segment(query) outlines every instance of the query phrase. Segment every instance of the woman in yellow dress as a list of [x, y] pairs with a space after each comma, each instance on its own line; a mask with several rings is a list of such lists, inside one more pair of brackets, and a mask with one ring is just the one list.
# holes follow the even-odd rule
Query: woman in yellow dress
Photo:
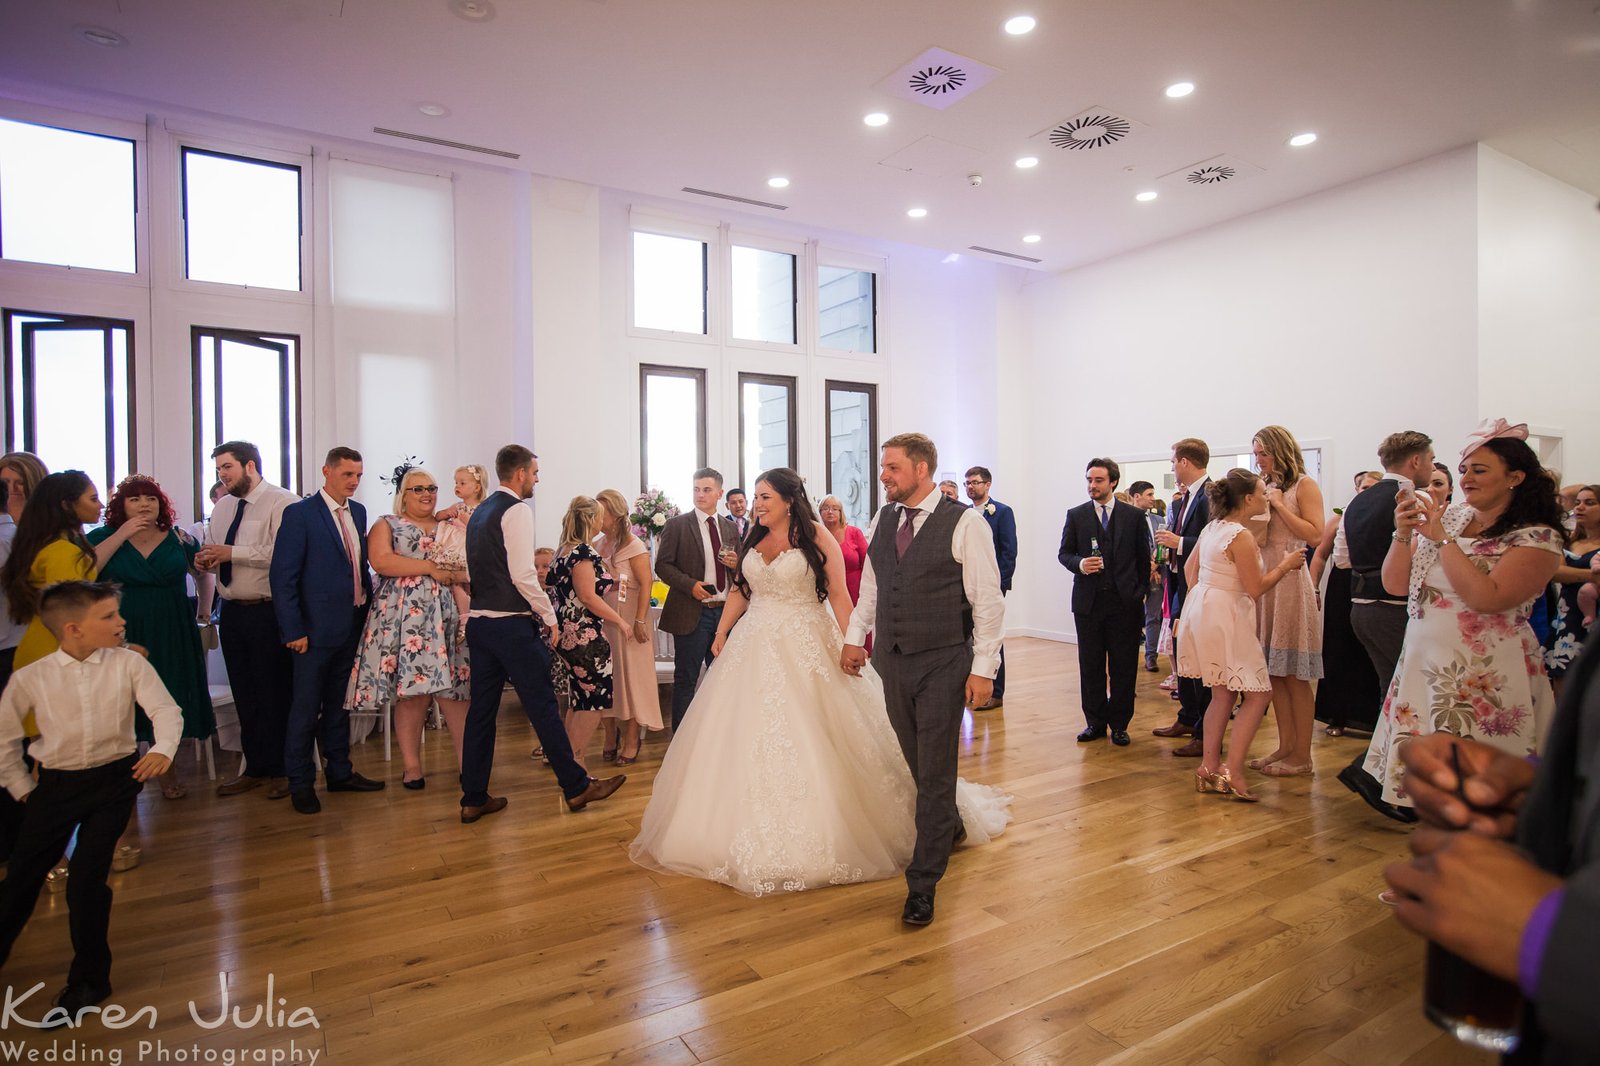
[[16, 650], [14, 669], [19, 669], [56, 651], [58, 642], [36, 615], [41, 591], [50, 584], [66, 580], [94, 580], [99, 570], [94, 551], [81, 531], [84, 524], [97, 521], [103, 508], [95, 485], [82, 471], [70, 470], [45, 476], [31, 496], [20, 520], [11, 553], [0, 573], [0, 580], [13, 621], [28, 626]]

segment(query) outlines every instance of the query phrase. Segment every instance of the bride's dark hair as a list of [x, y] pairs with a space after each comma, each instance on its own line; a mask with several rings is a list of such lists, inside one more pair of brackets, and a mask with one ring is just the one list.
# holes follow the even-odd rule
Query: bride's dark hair
[[[765, 483], [790, 506], [789, 547], [799, 549], [808, 562], [814, 574], [818, 601], [826, 601], [828, 592], [824, 554], [818, 543], [816, 531], [817, 515], [805, 491], [804, 482], [794, 470], [787, 468], [775, 468], [760, 475], [755, 484]], [[734, 585], [748, 599], [752, 593], [744, 575], [744, 558], [770, 531], [757, 519], [752, 521], [741, 545], [739, 561], [734, 578]]]

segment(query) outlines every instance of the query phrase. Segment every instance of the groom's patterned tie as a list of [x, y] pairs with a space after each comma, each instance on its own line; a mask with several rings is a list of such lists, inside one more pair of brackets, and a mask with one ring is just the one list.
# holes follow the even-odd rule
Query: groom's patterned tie
[[895, 541], [897, 557], [897, 561], [902, 558], [912, 542], [914, 534], [913, 521], [915, 509], [901, 505], [902, 521], [897, 530]]

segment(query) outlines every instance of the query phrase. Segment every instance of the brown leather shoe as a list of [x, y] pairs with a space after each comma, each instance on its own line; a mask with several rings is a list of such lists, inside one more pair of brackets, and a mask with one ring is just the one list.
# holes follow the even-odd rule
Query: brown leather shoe
[[591, 802], [605, 799], [619, 789], [626, 780], [626, 775], [618, 775], [607, 779], [590, 778], [588, 786], [582, 793], [566, 800], [569, 810], [574, 812], [581, 811]]
[[977, 711], [986, 711], [996, 709], [1003, 707], [1003, 700], [998, 698], [993, 698], [973, 707], [972, 710]]
[[238, 795], [249, 791], [265, 783], [267, 779], [260, 777], [241, 775], [218, 786], [216, 790], [218, 796], [229, 796]]
[[1188, 743], [1180, 747], [1172, 749], [1172, 754], [1176, 757], [1201, 757], [1203, 754], [1203, 746], [1201, 742], [1198, 738], [1194, 738]]
[[460, 809], [460, 819], [463, 824], [469, 824], [475, 822], [484, 816], [496, 813], [504, 809], [508, 804], [508, 800], [504, 797], [489, 797], [484, 804], [475, 806], [462, 805]]
[[1152, 734], [1159, 737], [1173, 738], [1193, 736], [1193, 728], [1175, 720], [1170, 726], [1153, 729]]
[[287, 778], [282, 777], [278, 778], [272, 778], [266, 796], [270, 801], [288, 797], [291, 791]]

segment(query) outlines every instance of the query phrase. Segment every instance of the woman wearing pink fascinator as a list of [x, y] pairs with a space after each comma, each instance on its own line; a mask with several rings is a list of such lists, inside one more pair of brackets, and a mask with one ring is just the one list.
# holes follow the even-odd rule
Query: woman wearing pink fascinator
[[1561, 562], [1565, 536], [1554, 483], [1527, 442], [1528, 426], [1498, 418], [1485, 420], [1470, 434], [1461, 454], [1458, 502], [1441, 508], [1425, 492], [1403, 491], [1396, 501], [1396, 531], [1383, 568], [1383, 584], [1392, 595], [1407, 594], [1409, 619], [1399, 663], [1363, 768], [1382, 784], [1384, 801], [1408, 807], [1398, 752], [1405, 740], [1444, 731], [1520, 756], [1538, 751], [1555, 705], [1540, 645], [1529, 623], [1532, 600], [1542, 595]]

